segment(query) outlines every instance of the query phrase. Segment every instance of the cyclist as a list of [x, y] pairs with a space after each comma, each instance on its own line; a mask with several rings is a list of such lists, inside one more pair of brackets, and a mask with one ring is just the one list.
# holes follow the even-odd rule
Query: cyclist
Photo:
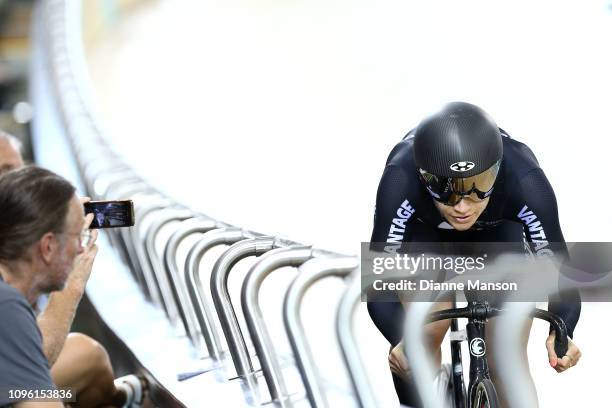
[[[446, 105], [439, 111], [425, 118], [394, 147], [389, 156], [378, 188], [372, 237], [373, 249], [393, 253], [405, 242], [520, 242], [526, 240], [535, 254], [555, 256], [564, 259], [567, 255], [567, 248], [550, 245], [550, 243], [565, 243], [559, 223], [556, 199], [552, 188], [533, 153], [526, 145], [510, 138], [507, 132], [498, 127], [491, 117], [477, 106], [462, 102], [454, 102]], [[368, 310], [374, 323], [391, 344], [389, 361], [400, 403], [411, 406], [420, 406], [402, 349], [401, 343], [405, 309], [410, 305], [398, 302], [378, 302], [369, 300]], [[567, 302], [549, 302], [549, 310], [563, 318], [571, 339], [580, 314], [580, 299], [575, 291]], [[558, 360], [554, 352], [554, 331], [545, 340], [550, 364], [559, 373], [577, 364], [582, 353], [570, 339], [567, 354]], [[440, 345], [450, 324], [449, 319], [425, 326], [426, 338], [440, 365]], [[451, 307], [450, 303], [440, 302], [433, 308], [443, 309]], [[531, 322], [527, 322], [524, 338], [526, 359], [526, 343]], [[491, 363], [491, 375], [495, 380], [495, 366]]]

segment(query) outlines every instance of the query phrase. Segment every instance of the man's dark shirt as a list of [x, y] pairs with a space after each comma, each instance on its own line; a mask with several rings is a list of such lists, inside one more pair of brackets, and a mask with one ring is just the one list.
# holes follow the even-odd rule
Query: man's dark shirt
[[[554, 255], [563, 261], [567, 256], [567, 246], [556, 244], [565, 242], [559, 223], [557, 203], [554, 192], [532, 151], [524, 144], [510, 138], [502, 129], [503, 155], [500, 170], [487, 206], [474, 225], [471, 230], [483, 230], [492, 228], [507, 220], [522, 224], [526, 239], [534, 253], [541, 255]], [[441, 231], [448, 241], [461, 240], [461, 232], [456, 230], [444, 219], [436, 208], [430, 195], [420, 181], [414, 159], [412, 131], [390, 152], [377, 194], [375, 216], [371, 242], [385, 242], [384, 251], [394, 253], [402, 242], [412, 242], [416, 223], [421, 223]], [[548, 309], [559, 315], [565, 321], [571, 338], [580, 314], [580, 302], [563, 303], [559, 302], [551, 302]]]
[[48, 362], [42, 350], [42, 337], [33, 311], [22, 294], [0, 279], [0, 407], [10, 403], [7, 393], [9, 389], [31, 390], [42, 389], [54, 389], [55, 387], [52, 381]]

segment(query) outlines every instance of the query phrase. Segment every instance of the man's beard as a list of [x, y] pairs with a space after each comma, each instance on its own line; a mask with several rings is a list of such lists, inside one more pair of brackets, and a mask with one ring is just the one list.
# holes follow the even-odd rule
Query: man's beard
[[60, 283], [56, 282], [47, 282], [46, 286], [41, 287], [41, 292], [46, 294], [57, 291], [61, 291], [65, 288], [66, 284], [66, 283], [65, 279], [64, 281]]
[[72, 269], [72, 265], [67, 269], [66, 265], [67, 263], [65, 258], [63, 258], [50, 270], [50, 276], [47, 276], [46, 280], [40, 288], [42, 293], [49, 293], [57, 291], [61, 291], [65, 288], [68, 277]]

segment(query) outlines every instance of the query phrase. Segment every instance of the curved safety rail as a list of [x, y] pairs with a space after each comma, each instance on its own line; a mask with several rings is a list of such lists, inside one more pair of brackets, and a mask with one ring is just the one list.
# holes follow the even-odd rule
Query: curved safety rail
[[[113, 242], [115, 247], [121, 251], [124, 261], [128, 264], [135, 279], [138, 280], [141, 273], [135, 250], [133, 241], [123, 239], [122, 233], [129, 229], [123, 228], [107, 231]], [[103, 196], [106, 197], [114, 197], [117, 199], [131, 199], [141, 194], [152, 193], [154, 190], [147, 184], [140, 180], [129, 182], [122, 184], [116, 184], [109, 187]]]
[[273, 237], [258, 237], [243, 240], [230, 246], [222, 256], [218, 259], [213, 268], [210, 281], [212, 298], [225, 336], [228, 344], [228, 348], [238, 376], [243, 377], [253, 373], [253, 367], [243, 335], [241, 331], [227, 287], [229, 275], [232, 269], [240, 260], [252, 256], [258, 256], [278, 247], [278, 241]]
[[135, 174], [131, 169], [122, 169], [118, 170], [114, 169], [114, 171], [105, 171], [98, 176], [93, 184], [93, 195], [96, 197], [107, 197], [108, 191], [126, 184], [127, 183], [143, 182], [141, 178]]
[[[499, 370], [500, 382], [496, 387], [504, 387], [510, 406], [538, 407], [538, 399], [530, 379], [528, 362], [524, 357], [522, 347], [522, 337], [525, 323], [530, 317], [533, 311], [533, 305], [529, 302], [505, 302], [503, 306], [504, 311], [501, 315], [504, 319], [497, 319], [496, 330], [493, 331], [493, 340], [498, 350], [504, 350], [504, 353], [494, 353], [495, 364], [503, 364], [504, 370]], [[516, 373], [525, 373], [517, 376]]]
[[360, 407], [365, 408], [376, 408], [377, 405], [371, 385], [359, 351], [353, 330], [353, 323], [355, 314], [361, 298], [361, 280], [359, 274], [355, 273], [341, 300], [336, 316], [336, 328], [345, 364], [348, 369], [354, 393], [357, 397]]
[[208, 217], [198, 217], [185, 220], [178, 227], [170, 237], [165, 247], [163, 256], [166, 275], [173, 301], [177, 308], [178, 313], [186, 332], [189, 332], [189, 327], [194, 325], [195, 317], [190, 306], [184, 282], [184, 273], [180, 272], [184, 268], [183, 264], [180, 271], [176, 259], [178, 247], [184, 239], [193, 234], [200, 233], [205, 233], [217, 228], [221, 225]]
[[[140, 277], [141, 287], [147, 299], [156, 305], [163, 305], [161, 295], [156, 282], [152, 264], [147, 254], [147, 249], [145, 243], [148, 232], [151, 225], [145, 222], [149, 217], [154, 218], [155, 212], [163, 210], [167, 208], [173, 208], [174, 204], [171, 200], [158, 196], [152, 196], [149, 200], [135, 203], [135, 216], [138, 220], [132, 229], [124, 229], [121, 234], [124, 239], [132, 242], [138, 259], [142, 276]], [[148, 228], [143, 230], [143, 225]]]
[[444, 408], [444, 405], [434, 386], [435, 371], [433, 367], [433, 363], [424, 341], [424, 337], [421, 333], [426, 322], [426, 318], [433, 304], [432, 302], [416, 302], [411, 304], [410, 313], [406, 313], [406, 319], [404, 327], [404, 352], [409, 364], [419, 375], [414, 375], [416, 385], [424, 406], [435, 408]]
[[185, 282], [193, 310], [195, 313], [197, 325], [188, 329], [188, 334], [194, 345], [199, 348], [199, 340], [198, 333], [201, 333], [206, 345], [209, 356], [218, 360], [222, 358], [221, 346], [221, 342], [214, 324], [213, 312], [210, 309], [205, 288], [201, 281], [199, 270], [200, 263], [204, 255], [212, 248], [221, 245], [232, 245], [241, 241], [253, 237], [249, 233], [239, 228], [228, 227], [206, 232], [201, 239], [189, 252], [186, 259], [185, 275]]
[[150, 262], [162, 303], [163, 308], [172, 324], [176, 326], [178, 322], [178, 310], [172, 296], [170, 287], [161, 258], [156, 248], [156, 243], [157, 235], [163, 227], [172, 222], [183, 221], [198, 216], [190, 210], [170, 209], [165, 209], [155, 213], [155, 220], [148, 229], [145, 242], [146, 254]]
[[359, 266], [358, 258], [353, 257], [338, 256], [327, 258], [314, 258], [300, 266], [298, 275], [289, 288], [284, 299], [283, 313], [285, 326], [289, 339], [306, 391], [307, 397], [311, 405], [317, 408], [328, 407], [325, 391], [316, 367], [316, 363], [308, 344], [307, 337], [300, 319], [301, 304], [308, 289], [319, 280], [331, 276], [346, 277]]
[[[131, 228], [119, 228], [116, 233], [117, 239], [123, 242], [127, 251], [128, 265], [130, 266], [132, 274], [142, 288], [146, 296], [147, 290], [140, 259], [137, 248], [137, 241], [132, 238], [132, 231], [136, 229], [136, 225]], [[135, 218], [139, 219], [138, 212], [139, 205], [135, 204], [147, 200], [156, 195], [157, 194], [148, 190], [143, 191], [139, 190], [123, 192], [125, 191], [120, 189], [119, 193], [124, 195], [116, 195], [116, 197], [128, 197], [134, 202]], [[139, 227], [140, 222], [136, 223]], [[134, 185], [134, 189], [138, 186]]]
[[309, 246], [297, 246], [275, 249], [262, 256], [250, 269], [243, 283], [241, 296], [242, 308], [249, 331], [272, 399], [283, 403], [287, 395], [287, 391], [278, 360], [259, 305], [259, 292], [265, 278], [277, 269], [289, 266], [298, 267], [313, 257], [313, 249]]

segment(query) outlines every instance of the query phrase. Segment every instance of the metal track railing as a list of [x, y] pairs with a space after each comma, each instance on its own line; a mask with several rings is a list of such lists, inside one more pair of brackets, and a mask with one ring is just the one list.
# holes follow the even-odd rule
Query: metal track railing
[[[317, 249], [292, 241], [238, 228], [189, 209], [158, 191], [141, 177], [110, 148], [93, 111], [82, 45], [80, 2], [75, 0], [44, 0], [38, 6], [37, 18], [43, 33], [36, 41], [44, 42], [46, 62], [53, 85], [58, 107], [83, 185], [91, 198], [134, 198], [137, 223], [135, 228], [109, 232], [111, 243], [120, 254], [147, 299], [165, 312], [172, 325], [183, 332], [202, 355], [224, 365], [221, 333], [225, 338], [239, 380], [253, 387], [254, 370], [243, 332], [239, 324], [227, 286], [228, 277], [238, 261], [247, 257], [262, 256], [252, 267], [242, 284], [241, 303], [247, 324], [248, 334], [254, 345], [271, 398], [277, 405], [286, 406], [291, 405], [273, 339], [269, 334], [259, 306], [259, 293], [263, 280], [275, 270], [289, 266], [297, 268], [298, 275], [285, 295], [284, 312], [286, 329], [309, 402], [314, 407], [325, 407], [325, 389], [307, 344], [307, 338], [300, 323], [300, 304], [306, 290], [317, 280], [327, 276], [347, 277], [359, 269], [358, 259]], [[355, 309], [352, 296], [343, 307], [336, 323], [346, 357], [355, 355], [351, 321]], [[209, 283], [201, 279], [200, 263], [209, 249], [222, 245], [227, 247], [215, 262]], [[346, 394], [348, 405], [371, 407], [374, 396], [368, 390], [355, 387], [354, 395]], [[177, 253], [180, 244], [194, 234], [200, 234], [198, 241], [190, 247], [184, 264], [179, 264]], [[367, 382], [364, 376], [355, 372], [357, 366], [347, 360], [347, 366], [354, 384]], [[160, 242], [161, 230], [170, 231], [169, 239]], [[217, 319], [223, 333], [216, 329]], [[210, 306], [211, 300], [215, 307], [214, 312]]]

